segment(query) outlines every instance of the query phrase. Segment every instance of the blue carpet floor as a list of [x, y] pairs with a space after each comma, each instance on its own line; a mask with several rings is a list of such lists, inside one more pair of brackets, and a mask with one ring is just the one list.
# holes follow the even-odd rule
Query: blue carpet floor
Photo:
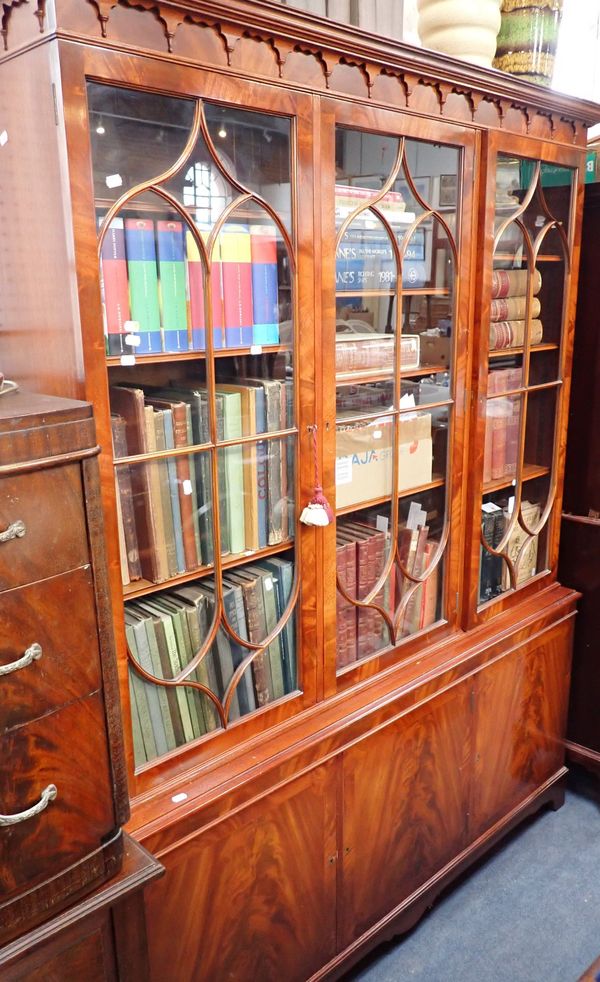
[[367, 982], [432, 982], [575, 982], [584, 970], [600, 955], [600, 806], [595, 784], [582, 773], [571, 783], [564, 806], [557, 812], [544, 810], [515, 832], [448, 891], [414, 929], [402, 939], [381, 947], [351, 971], [346, 979]]

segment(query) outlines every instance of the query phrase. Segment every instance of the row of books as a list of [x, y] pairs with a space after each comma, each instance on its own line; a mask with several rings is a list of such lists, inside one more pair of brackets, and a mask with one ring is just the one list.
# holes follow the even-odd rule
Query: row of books
[[[161, 458], [143, 463], [118, 464], [118, 458], [209, 443], [209, 415], [207, 387], [181, 383], [175, 388], [157, 389], [120, 385], [110, 386], [111, 419], [116, 466], [117, 512], [121, 545], [121, 571], [124, 584], [143, 578], [156, 584], [214, 562], [211, 454], [206, 451]], [[294, 521], [293, 490], [294, 449], [293, 439], [262, 439], [252, 443], [226, 447], [217, 451], [221, 554], [239, 554], [280, 544], [293, 536]], [[219, 384], [215, 395], [217, 438], [231, 440], [285, 428], [292, 416], [292, 383], [260, 379], [242, 379], [236, 384]]]
[[[206, 348], [206, 316], [204, 268], [194, 234], [180, 221], [156, 221], [139, 218], [115, 218], [104, 237], [101, 253], [101, 274], [107, 355], [113, 355], [202, 350]], [[213, 342], [214, 348], [279, 344], [279, 280], [275, 226], [226, 223], [216, 241], [211, 260], [211, 299]]]
[[[145, 597], [125, 605], [126, 638], [132, 656], [144, 671], [158, 678], [171, 679], [184, 670], [200, 649], [214, 621], [216, 597], [214, 580], [208, 578]], [[146, 681], [130, 664], [129, 678], [135, 758], [139, 765], [220, 727], [220, 719], [214, 702], [199, 690], [186, 685], [166, 686]], [[242, 640], [260, 644], [280, 621], [291, 594], [294, 563], [281, 557], [273, 557], [228, 573], [223, 579], [223, 606], [225, 620]], [[295, 624], [293, 614], [269, 647], [255, 656], [236, 687], [230, 705], [229, 720], [235, 720], [297, 689]], [[211, 646], [188, 678], [209, 688], [222, 703], [234, 672], [252, 650], [236, 642], [221, 625]]]
[[[516, 574], [516, 586], [520, 585], [536, 574], [538, 555], [538, 536], [529, 537], [520, 524], [516, 522], [503, 553], [515, 564], [519, 559]], [[479, 603], [487, 601], [511, 588], [509, 566], [501, 556], [492, 555], [482, 544], [480, 558]], [[482, 506], [482, 534], [487, 544], [496, 550], [499, 545], [511, 516], [508, 505], [489, 501]], [[521, 514], [529, 528], [534, 528], [539, 520], [541, 513], [540, 504], [523, 500], [521, 504]]]
[[[521, 400], [520, 396], [510, 396], [503, 398], [490, 398], [486, 407], [486, 425], [485, 434], [483, 480], [484, 484], [505, 478], [512, 478], [516, 476], [519, 439]], [[520, 387], [522, 380], [522, 369], [517, 366], [491, 371], [488, 376], [488, 398], [500, 392], [506, 392]]]
[[[338, 578], [348, 597], [363, 600], [371, 591], [381, 575], [390, 546], [389, 533], [382, 527], [348, 520], [338, 523], [336, 534], [336, 561]], [[338, 669], [369, 656], [391, 644], [386, 622], [374, 608], [358, 608], [347, 600], [338, 589], [336, 600], [337, 631], [336, 660]], [[437, 566], [423, 584], [416, 587], [406, 604], [400, 627], [400, 635], [412, 634], [435, 622], [437, 610], [438, 576]], [[398, 554], [403, 567], [414, 575], [422, 575], [429, 567], [438, 543], [429, 537], [429, 528], [424, 524], [414, 528], [404, 527], [399, 531]], [[380, 592], [373, 601], [392, 616], [412, 584], [395, 563]]]
[[[346, 231], [336, 251], [336, 290], [342, 292], [352, 292], [374, 290], [392, 290], [396, 288], [398, 278], [395, 254], [390, 240], [382, 227], [376, 228], [364, 227], [364, 223], [353, 223]], [[401, 281], [404, 288], [417, 288], [425, 286], [428, 278], [428, 267], [424, 259], [424, 249], [421, 230], [416, 231], [414, 244], [409, 241], [405, 248], [401, 269]]]

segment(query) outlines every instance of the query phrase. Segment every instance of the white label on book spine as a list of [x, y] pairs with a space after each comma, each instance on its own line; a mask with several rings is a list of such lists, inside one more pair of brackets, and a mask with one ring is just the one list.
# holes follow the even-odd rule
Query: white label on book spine
[[120, 364], [123, 366], [132, 366], [136, 364], [136, 359], [134, 354], [128, 354], [126, 355], [122, 355], [120, 359]]
[[264, 586], [265, 590], [269, 591], [273, 590], [273, 582], [271, 578], [270, 577], [266, 577], [263, 582], [264, 582]]
[[420, 504], [414, 501], [411, 501], [408, 514], [406, 521], [406, 528], [413, 530], [416, 530], [418, 526], [418, 522], [422, 511]]
[[262, 345], [254, 344], [250, 346], [250, 354], [253, 355], [258, 355], [262, 354]]
[[192, 484], [190, 479], [184, 479], [183, 484], [183, 491], [184, 495], [188, 496], [192, 494]]
[[113, 188], [120, 187], [123, 183], [121, 175], [116, 174], [106, 176], [106, 184], [108, 188]]
[[387, 516], [381, 515], [377, 515], [376, 520], [376, 526], [377, 530], [382, 532], [387, 533], [389, 525], [389, 520]]
[[0, 134], [0, 146], [4, 146], [8, 141], [8, 134], [6, 130], [4, 129]]
[[336, 459], [336, 468], [335, 481], [336, 485], [342, 485], [352, 483], [352, 457], [348, 455]]
[[133, 320], [126, 320], [124, 324], [123, 328], [126, 334], [138, 333], [140, 330], [140, 322]]
[[127, 334], [125, 337], [125, 342], [130, 345], [137, 346], [141, 343], [141, 339], [140, 335], [132, 334]]

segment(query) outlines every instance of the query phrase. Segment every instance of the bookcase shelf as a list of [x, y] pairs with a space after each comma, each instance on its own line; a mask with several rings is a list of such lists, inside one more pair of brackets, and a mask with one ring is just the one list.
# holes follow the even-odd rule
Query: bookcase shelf
[[[537, 478], [547, 476], [550, 472], [550, 468], [537, 465], [525, 464], [523, 470], [522, 481], [526, 482], [534, 480]], [[488, 494], [502, 489], [509, 488], [515, 484], [515, 478], [507, 479], [503, 478], [488, 482], [483, 485], [483, 493]]]
[[[124, 366], [120, 356], [108, 356], [105, 363], [109, 367], [132, 367], [145, 364], [175, 364], [182, 361], [200, 360], [205, 361], [206, 357], [206, 351], [187, 351], [174, 353], [164, 352], [135, 356], [135, 362], [133, 366], [128, 363]], [[214, 357], [220, 359], [238, 356], [252, 356], [284, 352], [290, 352], [293, 347], [289, 344], [279, 344], [275, 345], [258, 345], [217, 349], [214, 352]]]
[[[539, 254], [536, 259], [536, 262], [564, 262], [564, 257], [560, 255], [543, 254]], [[508, 253], [494, 253], [494, 260], [503, 261], [514, 261], [515, 257], [514, 254]]]
[[[396, 289], [384, 290], [366, 290], [359, 289], [355, 290], [350, 290], [336, 291], [336, 299], [347, 297], [396, 297], [398, 292]], [[406, 287], [402, 286], [399, 293], [403, 296], [449, 296], [451, 291], [447, 288], [439, 287], [426, 287], [420, 288]]]
[[[394, 376], [393, 372], [375, 370], [371, 371], [363, 371], [336, 373], [336, 386], [351, 385], [372, 382], [393, 380]], [[422, 365], [415, 368], [405, 369], [401, 369], [400, 377], [405, 378], [421, 377], [441, 373], [448, 370], [448, 366], [443, 364], [433, 364], [429, 365]]]
[[[340, 516], [367, 509], [374, 508], [391, 501], [390, 495], [377, 496], [378, 497], [338, 508], [336, 508], [336, 515]], [[397, 497], [400, 499], [420, 494], [427, 491], [443, 486], [445, 482], [444, 476], [436, 476], [430, 481], [406, 490], [400, 491]]]
[[[123, 599], [127, 601], [161, 591], [209, 576], [214, 576], [215, 570], [214, 565], [199, 568], [157, 584], [146, 580], [135, 581], [123, 587]], [[294, 540], [290, 539], [282, 543], [255, 551], [249, 551], [232, 556], [223, 556], [221, 563], [222, 568], [226, 570], [232, 570], [241, 565], [254, 562], [289, 551], [294, 545]]]
[[[524, 346], [519, 347], [499, 349], [487, 352], [490, 360], [522, 354], [524, 351]], [[533, 353], [548, 351], [558, 350], [559, 346], [555, 343], [547, 342], [549, 343], [542, 343], [530, 346], [530, 352]]]

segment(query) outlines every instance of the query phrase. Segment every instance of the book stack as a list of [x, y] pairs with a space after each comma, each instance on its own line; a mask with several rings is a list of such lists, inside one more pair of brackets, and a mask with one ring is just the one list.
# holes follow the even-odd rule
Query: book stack
[[[160, 458], [149, 462], [118, 464], [118, 458], [209, 443], [209, 407], [206, 387], [181, 384], [177, 388], [147, 389], [118, 385], [110, 387], [111, 418], [116, 469], [118, 526], [121, 545], [121, 571], [124, 584], [143, 578], [156, 584], [213, 563], [212, 479], [210, 453], [206, 451]], [[293, 494], [293, 457], [289, 440], [267, 439], [217, 450], [221, 548], [222, 554], [241, 554], [285, 542], [293, 535], [294, 507], [287, 495]], [[235, 383], [218, 383], [215, 396], [218, 440], [230, 440], [285, 428], [292, 409], [289, 398], [290, 385], [276, 380], [242, 379]]]
[[[528, 270], [494, 270], [492, 276], [492, 297], [490, 311], [490, 323], [489, 346], [490, 350], [498, 350], [523, 346], [525, 338], [527, 304]], [[539, 344], [543, 336], [542, 322], [538, 319], [541, 311], [540, 301], [537, 296], [541, 289], [542, 281], [540, 272], [535, 268], [532, 278], [532, 297], [530, 311], [530, 344]]]
[[[530, 537], [517, 521], [510, 535], [506, 548], [506, 554], [515, 565], [519, 559], [516, 571], [516, 586], [519, 586], [535, 575], [537, 570], [538, 548], [538, 535]], [[539, 521], [541, 513], [540, 503], [521, 501], [521, 515], [528, 528], [535, 527]], [[502, 583], [502, 589], [507, 591], [510, 587], [510, 579], [508, 566], [504, 563]], [[509, 521], [510, 513], [505, 509], [505, 521]]]
[[[482, 545], [480, 551], [479, 598], [480, 604], [491, 599], [502, 591], [502, 580], [504, 563], [501, 556], [494, 556]], [[482, 504], [482, 534], [487, 544], [492, 548], [496, 549], [502, 538], [505, 526], [505, 517], [503, 509], [492, 501]]]
[[[355, 372], [370, 372], [393, 371], [395, 363], [395, 337], [391, 335], [379, 335], [370, 333], [347, 335], [336, 333], [336, 370], [337, 374]], [[400, 342], [401, 348], [400, 357], [402, 369], [419, 368], [419, 344], [420, 340], [418, 335], [402, 335]]]
[[[158, 678], [171, 679], [184, 670], [200, 649], [211, 628], [215, 614], [216, 594], [214, 580], [207, 578], [125, 604], [126, 636], [131, 655], [144, 671]], [[151, 760], [218, 728], [220, 721], [215, 705], [209, 697], [188, 686], [163, 686], [148, 682], [130, 665], [129, 680], [136, 765]], [[243, 566], [223, 577], [223, 608], [226, 621], [241, 639], [259, 643], [275, 628], [286, 608], [292, 589], [293, 563], [279, 556], [248, 566]], [[230, 704], [229, 719], [236, 719], [297, 689], [295, 624], [293, 615], [267, 649], [257, 654], [237, 685]], [[220, 626], [213, 644], [188, 679], [206, 685], [222, 702], [235, 671], [252, 650], [233, 640], [224, 627]]]
[[[205, 350], [206, 344], [205, 274], [198, 246], [192, 233], [182, 221], [154, 221], [148, 218], [117, 218], [112, 221], [103, 241], [100, 264], [106, 351], [108, 355], [140, 354]], [[276, 226], [226, 223], [216, 241], [211, 259], [212, 335], [214, 348], [279, 344], [279, 298]]]
[[[386, 521], [380, 518], [375, 526], [365, 522], [339, 521], [336, 534], [336, 561], [338, 578], [348, 597], [363, 600], [371, 591], [382, 573], [390, 545]], [[336, 601], [336, 663], [338, 669], [376, 653], [390, 644], [388, 627], [375, 609], [357, 607], [344, 597], [338, 589]], [[437, 611], [438, 575], [437, 567], [424, 583], [416, 586], [394, 566], [380, 591], [372, 602], [389, 612], [392, 617], [406, 592], [412, 590], [404, 610], [399, 627], [399, 635], [412, 634], [435, 622]], [[422, 525], [417, 528], [402, 528], [399, 532], [399, 557], [405, 569], [415, 575], [422, 575], [429, 567], [438, 544], [435, 540], [428, 538], [429, 526]]]
[[519, 366], [491, 371], [488, 376], [488, 401], [486, 411], [486, 428], [485, 435], [483, 480], [484, 484], [497, 480], [516, 477], [517, 468], [521, 399], [519, 395], [502, 398], [490, 398], [497, 393], [513, 390], [520, 387], [522, 379], [522, 370]]

